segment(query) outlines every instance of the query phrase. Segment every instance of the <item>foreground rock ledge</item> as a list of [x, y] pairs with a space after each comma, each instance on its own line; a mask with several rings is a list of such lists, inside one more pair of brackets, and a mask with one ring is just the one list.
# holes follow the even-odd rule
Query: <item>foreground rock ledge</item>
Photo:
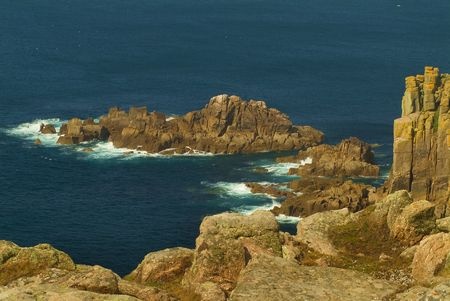
[[289, 300], [293, 301], [308, 300], [360, 300], [358, 301], [380, 300], [396, 293], [398, 287], [386, 281], [374, 279], [366, 274], [354, 271], [328, 267], [321, 267], [301, 266], [294, 262], [280, 258], [261, 255], [261, 256], [254, 258], [240, 275], [236, 288], [231, 295], [230, 300], [235, 301], [261, 300], [268, 301]]
[[252, 100], [246, 102], [237, 96], [220, 95], [212, 98], [204, 108], [198, 111], [190, 112], [182, 116], [167, 118], [163, 113], [155, 112], [149, 113], [145, 107], [137, 108], [131, 108], [128, 112], [115, 108], [111, 108], [108, 114], [101, 117], [98, 123], [91, 119], [83, 120], [76, 118], [72, 119], [61, 127], [58, 143], [63, 144], [76, 144], [95, 139], [112, 141], [115, 147], [141, 150], [153, 153], [174, 154], [200, 151], [214, 153], [247, 153], [269, 151], [297, 150], [320, 144], [323, 139], [323, 133], [309, 126], [299, 126], [293, 125], [288, 116], [273, 108], [268, 108], [265, 102]]

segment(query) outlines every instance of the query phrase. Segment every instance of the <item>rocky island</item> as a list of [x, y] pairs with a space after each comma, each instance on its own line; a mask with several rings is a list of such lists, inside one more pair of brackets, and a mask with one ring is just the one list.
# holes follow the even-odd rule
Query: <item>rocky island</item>
[[[74, 118], [60, 128], [58, 143], [63, 144], [74, 144], [95, 139], [111, 141], [115, 147], [164, 154], [200, 152], [232, 154], [237, 153], [248, 153], [270, 151], [297, 150], [320, 144], [323, 140], [323, 133], [309, 126], [294, 126], [286, 115], [275, 109], [267, 107], [264, 101], [245, 101], [237, 96], [220, 95], [212, 98], [204, 108], [198, 111], [194, 111], [178, 117], [168, 117], [158, 112], [148, 112], [146, 107], [132, 108], [127, 112], [117, 108], [111, 108], [106, 116], [101, 116], [98, 123], [92, 119], [82, 120], [78, 118]], [[44, 124], [43, 131], [48, 128]]]
[[[204, 218], [194, 249], [174, 248], [149, 253], [137, 267], [123, 278], [103, 267], [76, 265], [68, 255], [46, 244], [24, 249], [11, 242], [0, 241], [0, 300], [201, 300], [205, 301], [356, 300], [450, 300], [450, 216], [448, 208], [449, 142], [448, 112], [450, 89], [450, 75], [439, 73], [438, 68], [426, 67], [425, 74], [407, 78], [401, 118], [394, 121], [394, 160], [389, 178], [384, 185], [378, 189], [349, 181], [348, 177], [378, 175], [370, 146], [352, 137], [336, 146], [315, 146], [322, 138], [322, 134], [310, 128], [295, 127], [276, 111], [272, 111], [260, 103], [242, 103], [237, 98], [223, 96], [213, 100], [201, 111], [189, 113], [173, 122], [142, 109], [133, 109], [128, 113], [114, 109], [98, 123], [91, 121], [72, 120], [62, 131], [61, 143], [75, 143], [92, 137], [104, 139], [108, 136], [118, 147], [143, 148], [149, 151], [159, 151], [172, 147], [180, 149], [188, 144], [204, 151], [234, 153], [270, 149], [303, 149], [297, 155], [278, 160], [292, 162], [313, 158], [310, 166], [294, 169], [292, 173], [301, 175], [302, 179], [290, 182], [291, 191], [279, 212], [303, 217], [295, 235], [281, 232], [272, 212], [258, 211], [248, 216], [232, 213], [224, 213]], [[246, 110], [262, 111], [266, 114], [250, 125], [241, 118]], [[174, 128], [181, 129], [187, 125], [199, 130], [200, 136], [194, 139], [191, 129], [172, 137], [168, 133]], [[281, 126], [269, 126], [270, 122], [261, 124], [259, 120], [276, 120]], [[238, 140], [229, 137], [243, 128]], [[303, 198], [295, 199], [294, 192], [305, 192]], [[256, 136], [249, 136], [250, 128], [259, 129]], [[231, 115], [219, 113], [234, 111]], [[160, 120], [161, 126], [152, 125]], [[255, 190], [264, 188], [253, 186]]]

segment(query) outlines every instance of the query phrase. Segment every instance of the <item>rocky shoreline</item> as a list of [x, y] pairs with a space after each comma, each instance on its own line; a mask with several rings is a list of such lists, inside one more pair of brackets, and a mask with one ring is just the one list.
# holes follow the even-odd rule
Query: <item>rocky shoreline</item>
[[[202, 221], [194, 249], [174, 248], [149, 253], [130, 274], [122, 278], [110, 270], [97, 266], [78, 265], [66, 254], [46, 244], [24, 249], [9, 241], [0, 241], [0, 300], [200, 300], [204, 301], [279, 300], [450, 300], [450, 261], [449, 162], [450, 136], [449, 110], [450, 96], [450, 74], [440, 74], [438, 68], [426, 67], [423, 75], [406, 78], [406, 90], [402, 100], [402, 117], [394, 121], [394, 160], [389, 178], [383, 186], [378, 188], [352, 181], [351, 177], [379, 175], [370, 145], [355, 138], [346, 139], [336, 146], [320, 145], [324, 135], [313, 128], [293, 126], [285, 115], [258, 102], [244, 102], [237, 97], [220, 96], [213, 98], [205, 108], [168, 121], [164, 115], [149, 113], [144, 109], [131, 109], [128, 113], [114, 108], [99, 121], [74, 119], [61, 129], [60, 143], [76, 143], [92, 139], [110, 139], [115, 146], [157, 152], [169, 148], [176, 152], [184, 152], [186, 146], [205, 151], [220, 153], [254, 152], [268, 150], [301, 150], [296, 156], [278, 158], [279, 162], [309, 162], [289, 171], [302, 177], [289, 183], [289, 191], [253, 183], [247, 184], [252, 190], [286, 198], [280, 207], [270, 211], [259, 211], [247, 216], [234, 213], [224, 213], [207, 217]], [[295, 235], [281, 232], [274, 213], [302, 217]], [[57, 132], [49, 125], [43, 125], [41, 132]], [[252, 130], [259, 135], [248, 135]]]

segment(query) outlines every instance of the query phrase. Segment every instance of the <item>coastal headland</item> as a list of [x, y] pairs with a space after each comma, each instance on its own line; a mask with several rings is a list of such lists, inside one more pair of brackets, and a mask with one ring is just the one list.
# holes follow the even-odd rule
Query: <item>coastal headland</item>
[[[285, 150], [298, 150], [296, 155], [278, 158], [279, 162], [301, 163], [289, 173], [301, 177], [290, 182], [286, 191], [276, 186], [247, 183], [254, 192], [261, 192], [283, 197], [285, 202], [271, 211], [257, 211], [250, 215], [223, 213], [203, 218], [194, 249], [177, 247], [149, 253], [127, 276], [122, 277], [103, 267], [77, 264], [65, 253], [45, 244], [29, 247], [21, 247], [9, 241], [0, 241], [0, 300], [202, 300], [206, 301], [277, 300], [448, 300], [450, 293], [450, 212], [449, 204], [450, 144], [450, 74], [441, 74], [438, 68], [426, 67], [423, 74], [405, 78], [405, 94], [402, 99], [402, 116], [393, 122], [393, 162], [390, 174], [384, 185], [376, 188], [356, 180], [362, 177], [378, 177], [379, 169], [374, 158], [372, 146], [354, 137], [346, 139], [336, 145], [323, 145], [323, 133], [308, 126], [294, 126], [286, 115], [260, 101], [244, 101], [236, 96], [215, 96], [203, 109], [172, 118], [143, 108], [132, 108], [127, 112], [114, 108], [98, 120], [88, 119], [72, 119], [59, 130], [59, 144], [75, 144], [94, 139], [109, 140], [117, 147], [166, 154], [200, 151], [227, 154]], [[279, 214], [300, 217], [296, 235], [281, 232], [275, 217]], [[45, 123], [41, 128], [42, 133], [57, 133], [54, 126]]]

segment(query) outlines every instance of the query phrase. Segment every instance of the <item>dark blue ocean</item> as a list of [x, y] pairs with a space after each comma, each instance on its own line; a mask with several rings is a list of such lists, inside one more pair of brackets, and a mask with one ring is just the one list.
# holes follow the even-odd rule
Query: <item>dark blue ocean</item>
[[[99, 117], [111, 106], [146, 105], [149, 109], [171, 114], [179, 114], [203, 107], [211, 96], [225, 93], [260, 99], [288, 114], [295, 123], [312, 125], [324, 131], [330, 144], [352, 135], [382, 146], [376, 149], [377, 160], [386, 175], [391, 161], [392, 143], [392, 121], [400, 114], [405, 75], [421, 73], [425, 65], [439, 66], [443, 71], [450, 72], [450, 2], [446, 0], [195, 0], [39, 0], [1, 0], [0, 5], [0, 237], [27, 246], [46, 241], [67, 252], [79, 263], [103, 265], [121, 274], [130, 272], [149, 251], [175, 246], [193, 247], [199, 224], [204, 216], [230, 210], [247, 213], [258, 208], [269, 208], [278, 202], [265, 196], [252, 196], [244, 186], [245, 181], [282, 182], [289, 180], [284, 174], [289, 166], [276, 165], [272, 159], [280, 154], [221, 156], [162, 157], [134, 155], [126, 157], [106, 144], [95, 145], [95, 153], [87, 154], [74, 147], [54, 147], [54, 137], [42, 137], [42, 147], [33, 144], [40, 121], [50, 119], [57, 124], [72, 117]], [[252, 170], [259, 165], [269, 167], [270, 174], [258, 174]], [[296, 225], [283, 222], [282, 228], [292, 230]]]

